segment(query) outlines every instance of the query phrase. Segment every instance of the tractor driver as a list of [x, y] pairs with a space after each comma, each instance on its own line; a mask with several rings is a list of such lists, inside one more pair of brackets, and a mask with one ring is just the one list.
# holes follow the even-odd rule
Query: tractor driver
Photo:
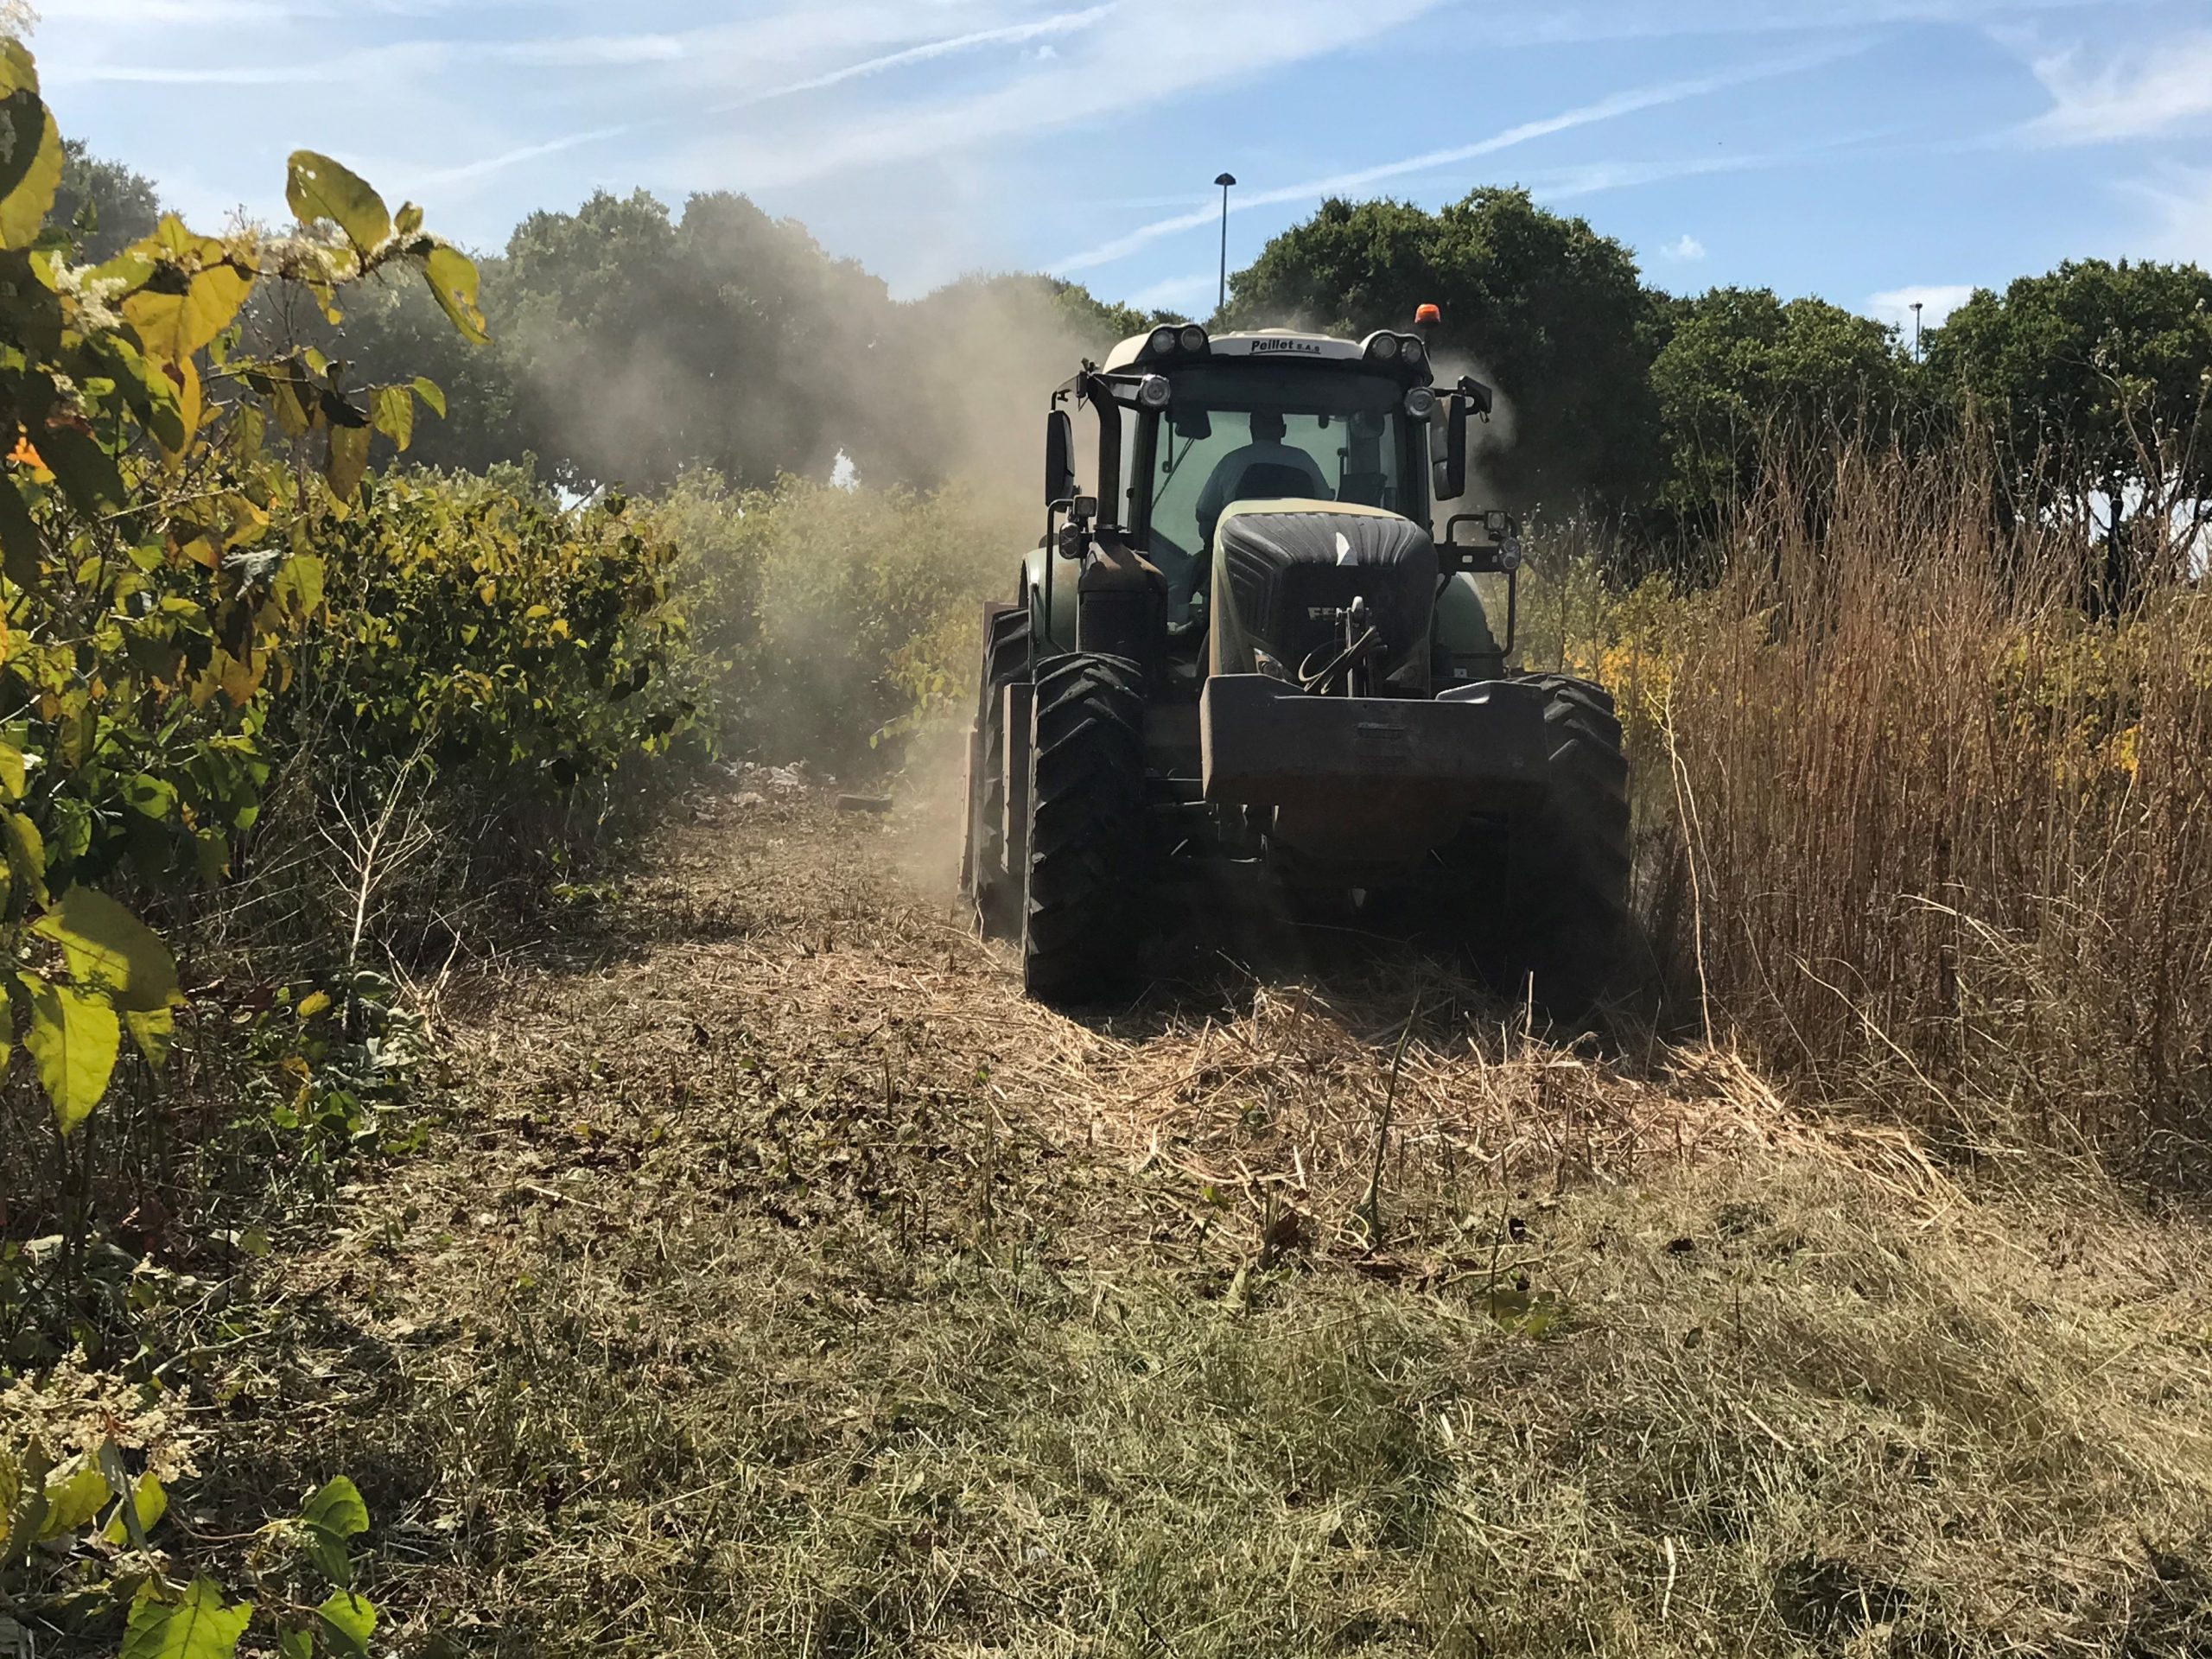
[[1239, 500], [1304, 497], [1325, 500], [1332, 499], [1325, 474], [1312, 454], [1286, 442], [1287, 423], [1283, 414], [1271, 410], [1255, 410], [1250, 416], [1251, 442], [1228, 454], [1216, 465], [1198, 498], [1196, 515], [1205, 546], [1211, 547], [1219, 518], [1229, 505]]

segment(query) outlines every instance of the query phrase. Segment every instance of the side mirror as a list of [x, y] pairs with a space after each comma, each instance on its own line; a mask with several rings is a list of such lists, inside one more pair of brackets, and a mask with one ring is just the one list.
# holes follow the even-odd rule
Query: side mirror
[[1436, 463], [1435, 495], [1440, 499], [1456, 499], [1464, 494], [1466, 485], [1468, 451], [1468, 402], [1456, 396], [1446, 400], [1445, 452]]
[[1491, 388], [1470, 376], [1462, 376], [1457, 388], [1459, 396], [1486, 418], [1493, 412], [1494, 395]]
[[1046, 504], [1048, 509], [1055, 504], [1067, 500], [1075, 494], [1077, 485], [1073, 459], [1073, 436], [1071, 418], [1066, 410], [1055, 409], [1048, 414], [1046, 448]]

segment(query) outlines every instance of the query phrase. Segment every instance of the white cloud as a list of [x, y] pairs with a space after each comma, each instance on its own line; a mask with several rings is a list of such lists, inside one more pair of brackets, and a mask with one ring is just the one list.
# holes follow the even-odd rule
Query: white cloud
[[513, 62], [550, 67], [608, 67], [682, 61], [690, 50], [683, 35], [663, 33], [622, 35], [588, 35], [506, 43], [497, 48], [499, 55]]
[[443, 42], [423, 41], [335, 53], [321, 60], [257, 63], [247, 58], [203, 64], [87, 62], [55, 54], [41, 60], [41, 79], [58, 86], [104, 83], [186, 86], [238, 86], [394, 81], [434, 73], [451, 62], [454, 51]]
[[[933, 41], [832, 69], [804, 79], [771, 88], [726, 107], [830, 87], [849, 81], [988, 45], [1027, 43], [1049, 35], [1062, 35], [1090, 28], [1106, 19], [1116, 8], [1110, 3], [1027, 22], [980, 30]], [[1058, 54], [1048, 45], [1027, 55], [1031, 61], [1045, 61]]]
[[1660, 250], [1661, 257], [1681, 262], [1694, 262], [1702, 260], [1707, 257], [1707, 251], [1703, 244], [1691, 233], [1686, 232], [1675, 241], [1667, 245]]
[[[1629, 90], [1554, 115], [1520, 124], [1477, 142], [1282, 187], [1233, 194], [1230, 212], [1358, 192], [1384, 181], [1458, 165], [1556, 133], [1683, 101], [1739, 85], [1808, 68], [1845, 54], [1826, 51], [1755, 64], [1699, 78], [1669, 81]], [[1063, 275], [1121, 259], [1156, 240], [1214, 221], [1219, 208], [1211, 206], [1162, 219], [1059, 261], [1053, 269]]]
[[1868, 296], [1861, 310], [1876, 319], [1909, 330], [1912, 325], [1914, 303], [1922, 305], [1921, 324], [1925, 330], [1939, 327], [1952, 312], [1971, 297], [1975, 289], [1970, 284], [1923, 284], [1901, 287]]
[[1056, 59], [1024, 60], [1022, 74], [978, 94], [926, 102], [801, 133], [769, 126], [714, 135], [675, 164], [683, 181], [754, 189], [784, 187], [865, 168], [873, 169], [1099, 123], [1173, 99], [1195, 98], [1222, 86], [1258, 79], [1289, 65], [1367, 44], [1448, 0], [1370, 0], [1357, 11], [1336, 0], [1218, 0], [1200, 12], [1177, 0], [1119, 0], [1115, 27], [1064, 36]]
[[2190, 262], [2212, 268], [2212, 168], [2198, 168], [2173, 166], [2150, 178], [2130, 181], [2121, 186], [2122, 192], [2150, 207], [2154, 216], [2148, 251], [2156, 257]]
[[476, 161], [413, 173], [404, 179], [410, 191], [424, 188], [442, 188], [472, 182], [526, 162], [585, 145], [613, 138], [633, 130], [628, 126], [614, 126], [590, 130], [539, 143], [518, 146]]
[[2054, 143], [2083, 143], [2153, 137], [2212, 124], [2212, 31], [2113, 54], [2092, 65], [2080, 46], [2034, 59], [2030, 67], [2053, 101], [2050, 109], [2027, 126], [2027, 134], [2037, 141]]

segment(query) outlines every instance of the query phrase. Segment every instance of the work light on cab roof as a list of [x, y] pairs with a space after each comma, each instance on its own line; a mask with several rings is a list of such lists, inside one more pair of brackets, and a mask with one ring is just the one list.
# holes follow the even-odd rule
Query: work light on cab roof
[[[1147, 937], [1217, 906], [1224, 888], [1368, 932], [1395, 915], [1444, 925], [1516, 998], [1531, 991], [1557, 1014], [1585, 1009], [1612, 980], [1625, 911], [1629, 818], [1620, 729], [1602, 690], [1564, 675], [1522, 675], [1512, 664], [1520, 554], [1517, 525], [1505, 509], [1439, 510], [1466, 492], [1471, 421], [1489, 416], [1491, 391], [1470, 376], [1437, 385], [1431, 343], [1441, 311], [1421, 305], [1409, 331], [1379, 329], [1355, 340], [1279, 327], [1211, 334], [1199, 324], [1165, 323], [1122, 342], [1056, 389], [1046, 417], [1044, 534], [1023, 558], [1011, 601], [988, 606], [971, 741], [963, 885], [985, 932], [1019, 938], [1027, 988], [1063, 1004], [1123, 994], [1142, 976]], [[1078, 460], [1077, 418], [1095, 423]]]

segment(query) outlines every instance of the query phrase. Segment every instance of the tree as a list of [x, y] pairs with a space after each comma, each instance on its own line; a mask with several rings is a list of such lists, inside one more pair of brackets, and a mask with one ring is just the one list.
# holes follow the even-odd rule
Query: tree
[[1511, 415], [1480, 467], [1490, 485], [1512, 502], [1567, 507], [1587, 502], [1614, 512], [1637, 508], [1649, 499], [1658, 477], [1644, 291], [1630, 251], [1586, 223], [1538, 208], [1526, 190], [1483, 188], [1433, 214], [1405, 202], [1326, 200], [1313, 219], [1273, 238], [1253, 265], [1234, 277], [1227, 318], [1234, 325], [1293, 324], [1350, 333], [1410, 326], [1418, 305], [1433, 302], [1443, 309], [1439, 366], [1449, 373], [1466, 365], [1506, 396]]
[[1815, 298], [1782, 302], [1770, 290], [1726, 288], [1694, 297], [1656, 301], [1652, 331], [1660, 341], [1650, 372], [1666, 470], [1659, 505], [1678, 527], [1708, 525], [1719, 511], [1751, 489], [1770, 447], [1778, 442], [1826, 442], [1840, 433], [1886, 430], [1904, 404], [1908, 365], [1898, 351], [1894, 329]]
[[50, 224], [64, 226], [88, 226], [79, 242], [77, 257], [86, 263], [103, 263], [126, 246], [152, 233], [162, 212], [154, 182], [118, 162], [93, 157], [83, 140], [66, 140], [60, 182], [47, 219]]
[[2065, 263], [2049, 274], [2015, 280], [2003, 294], [1980, 289], [1927, 342], [1928, 369], [1964, 415], [1989, 423], [2023, 511], [2062, 512], [2105, 543], [2107, 599], [2117, 604], [2158, 561], [2183, 559], [2212, 515], [2212, 433], [2206, 430], [2207, 401], [2212, 395], [2212, 275], [2194, 265], [2088, 260]]

